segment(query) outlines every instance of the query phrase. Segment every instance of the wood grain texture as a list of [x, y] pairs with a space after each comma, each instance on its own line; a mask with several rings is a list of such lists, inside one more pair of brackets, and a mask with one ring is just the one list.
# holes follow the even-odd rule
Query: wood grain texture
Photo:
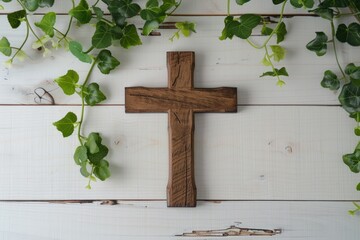
[[168, 79], [168, 88], [159, 88], [129, 87], [125, 89], [125, 111], [138, 113], [145, 112], [168, 112], [169, 118], [169, 177], [167, 191], [168, 207], [196, 207], [196, 189], [194, 173], [194, 112], [237, 112], [237, 88], [198, 89], [194, 89], [194, 78], [195, 56], [195, 52], [167, 52]]
[[[359, 216], [351, 216], [346, 213], [353, 205], [349, 202], [274, 202], [268, 201], [258, 202], [254, 201], [226, 202], [199, 202], [197, 208], [186, 209], [172, 208], [166, 208], [166, 202], [125, 202], [121, 201], [116, 205], [99, 205], [103, 202], [96, 202], [92, 204], [58, 204], [36, 203], [0, 203], [0, 238], [6, 240], [48, 240], [52, 239], [71, 240], [78, 239], [99, 240], [164, 240], [168, 239], [175, 240], [183, 239], [188, 240], [204, 239], [229, 240], [235, 239], [276, 240], [280, 239], [287, 240], [291, 239], [322, 240], [356, 240], [360, 239]], [[261, 229], [281, 229], [281, 233], [271, 237], [267, 236], [242, 237], [210, 236], [212, 231], [228, 228], [233, 225], [237, 227]], [[181, 235], [202, 230], [208, 230], [208, 236], [185, 237]]]
[[[340, 107], [262, 106], [241, 106], [236, 114], [222, 114], [215, 113], [197, 114], [195, 121], [196, 129], [194, 137], [195, 171], [198, 199], [251, 200], [359, 200], [359, 193], [354, 189], [360, 177], [350, 172], [348, 168], [342, 161], [342, 154], [352, 152], [358, 140], [353, 133], [354, 122]], [[87, 181], [79, 174], [79, 169], [73, 161], [73, 152], [78, 143], [76, 136], [64, 139], [51, 123], [61, 118], [69, 111], [80, 114], [81, 106], [1, 106], [0, 112], [0, 159], [2, 166], [0, 170], [0, 199], [135, 199], [166, 199], [166, 185], [168, 177], [169, 145], [167, 124], [168, 118], [167, 114], [125, 114], [124, 107], [114, 106], [87, 107], [84, 135], [94, 130], [102, 133], [104, 143], [109, 146], [110, 151], [108, 157], [111, 167], [112, 176], [106, 182], [95, 182], [91, 191], [85, 189]]]

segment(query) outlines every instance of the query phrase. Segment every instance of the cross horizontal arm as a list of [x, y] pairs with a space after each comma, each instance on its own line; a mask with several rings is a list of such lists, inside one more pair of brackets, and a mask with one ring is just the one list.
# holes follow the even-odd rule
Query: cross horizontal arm
[[129, 113], [152, 112], [167, 112], [171, 109], [186, 109], [191, 110], [194, 112], [237, 112], [237, 89], [225, 87], [221, 88], [206, 88], [182, 89], [156, 88], [134, 87], [129, 88], [125, 88], [125, 111]]

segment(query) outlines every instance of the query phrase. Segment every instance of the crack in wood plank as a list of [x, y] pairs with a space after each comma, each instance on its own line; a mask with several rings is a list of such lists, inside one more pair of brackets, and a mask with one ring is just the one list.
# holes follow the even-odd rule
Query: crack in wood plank
[[184, 233], [180, 235], [175, 235], [177, 236], [192, 237], [221, 237], [242, 236], [272, 236], [283, 233], [281, 229], [269, 229], [247, 228], [243, 228], [233, 225], [228, 228], [224, 229], [210, 230], [195, 230], [190, 233]]

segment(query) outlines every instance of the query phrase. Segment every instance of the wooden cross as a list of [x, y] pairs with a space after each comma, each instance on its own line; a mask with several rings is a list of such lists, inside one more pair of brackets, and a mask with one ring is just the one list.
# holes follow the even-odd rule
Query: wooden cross
[[169, 132], [169, 176], [167, 190], [167, 203], [168, 207], [196, 207], [196, 188], [194, 174], [194, 113], [213, 112], [237, 112], [237, 89], [225, 87], [208, 89], [200, 88], [194, 88], [194, 80], [195, 52], [167, 52], [168, 82], [168, 88], [155, 88], [135, 87], [125, 88], [125, 110], [127, 113], [162, 112], [168, 112], [169, 124], [168, 130]]

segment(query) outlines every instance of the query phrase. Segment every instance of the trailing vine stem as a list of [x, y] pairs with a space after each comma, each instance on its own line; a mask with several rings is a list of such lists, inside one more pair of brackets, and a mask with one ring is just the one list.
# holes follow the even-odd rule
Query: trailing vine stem
[[282, 86], [286, 83], [282, 80], [281, 81], [279, 74], [277, 74], [277, 72], [273, 63], [271, 59], [271, 55], [269, 53], [267, 45], [264, 46], [265, 52], [265, 56], [271, 67], [273, 72], [276, 73], [277, 83], [278, 86]]
[[332, 20], [331, 22], [331, 31], [332, 39], [331, 41], [333, 45], [333, 48], [336, 61], [339, 69], [345, 82], [348, 82], [348, 80], [344, 71], [339, 61], [338, 53], [337, 52], [336, 43], [335, 34], [336, 34], [334, 22]]
[[247, 39], [246, 40], [251, 46], [257, 49], [263, 49], [269, 42], [276, 33], [280, 26], [283, 21], [283, 18], [285, 10], [286, 5], [288, 1], [289, 0], [285, 0], [282, 4], [282, 5], [279, 17], [279, 21], [274, 29], [268, 37], [264, 42], [263, 44], [259, 46], [253, 43], [251, 40]]
[[83, 146], [83, 143], [82, 138], [84, 138], [81, 134], [81, 130], [83, 122], [84, 122], [85, 104], [85, 98], [83, 90], [87, 84], [89, 80], [97, 61], [97, 58], [95, 58], [91, 66], [85, 79], [83, 83], [80, 87], [80, 94], [82, 102], [81, 107], [81, 112], [80, 119], [78, 123], [78, 132], [77, 136], [78, 136], [79, 143]]

